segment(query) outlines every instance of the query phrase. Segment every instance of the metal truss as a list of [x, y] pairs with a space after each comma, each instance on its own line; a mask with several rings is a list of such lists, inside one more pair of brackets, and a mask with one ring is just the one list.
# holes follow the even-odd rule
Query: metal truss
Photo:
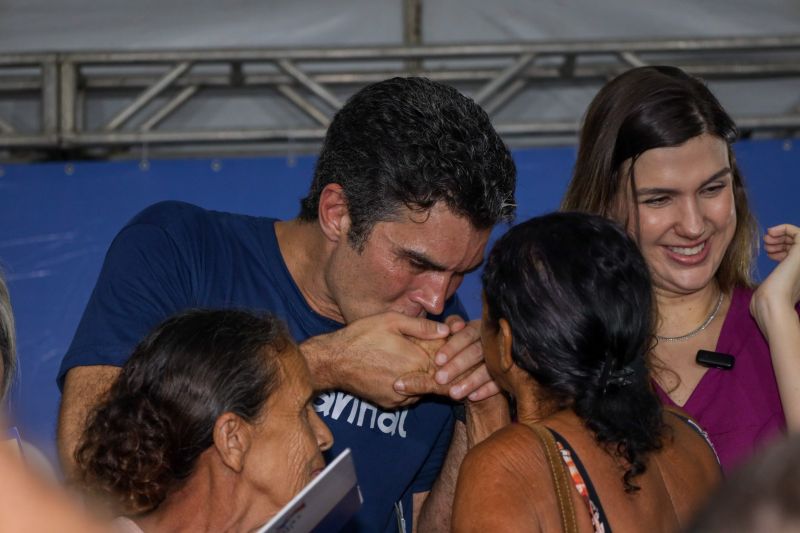
[[[800, 78], [800, 35], [767, 37], [614, 41], [526, 42], [498, 44], [420, 45], [336, 48], [169, 50], [42, 54], [0, 54], [0, 150], [10, 154], [24, 150], [56, 155], [92, 149], [123, 151], [142, 146], [186, 147], [195, 145], [284, 146], [288, 143], [320, 143], [331, 118], [347, 96], [365, 84], [394, 76], [420, 75], [451, 84], [469, 94], [490, 113], [498, 130], [512, 146], [544, 138], [576, 135], [578, 120], [534, 120], [503, 116], [503, 111], [526, 91], [538, 88], [556, 89], [599, 84], [629, 68], [649, 64], [672, 64], [710, 80]], [[295, 110], [292, 120], [267, 127], [230, 127], [179, 128], [166, 119], [210, 90], [219, 97], [228, 94], [270, 94]], [[742, 130], [796, 134], [800, 129], [800, 110], [792, 104], [781, 114], [735, 117]], [[37, 126], [25, 132], [3, 114], [19, 99], [38, 104], [26, 106], [36, 115], [26, 122]], [[86, 109], [93, 100], [112, 97], [123, 101], [98, 124], [87, 119]]]

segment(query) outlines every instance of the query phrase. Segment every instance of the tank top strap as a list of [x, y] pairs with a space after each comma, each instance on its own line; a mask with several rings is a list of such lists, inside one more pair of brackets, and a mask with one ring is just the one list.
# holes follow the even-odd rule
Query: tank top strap
[[612, 530], [605, 513], [600, 502], [599, 496], [596, 491], [587, 472], [578, 455], [565, 438], [555, 431], [549, 428], [548, 429], [554, 436], [560, 453], [576, 489], [583, 499], [586, 505], [590, 515], [593, 527], [595, 533], [611, 533]]
[[703, 438], [706, 443], [713, 452], [718, 464], [720, 464], [719, 457], [706, 431], [691, 417], [684, 413], [671, 408], [665, 408], [665, 411], [670, 413], [686, 424], [694, 431]]

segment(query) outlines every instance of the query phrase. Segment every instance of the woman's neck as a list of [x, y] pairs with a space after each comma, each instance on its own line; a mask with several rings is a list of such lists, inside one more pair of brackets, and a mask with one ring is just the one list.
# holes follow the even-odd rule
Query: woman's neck
[[249, 505], [243, 505], [243, 499], [235, 479], [236, 473], [223, 471], [221, 476], [212, 472], [213, 466], [199, 466], [181, 488], [168, 495], [166, 500], [154, 511], [134, 520], [145, 533], [213, 531], [244, 531], [254, 526], [246, 527], [246, 521]]
[[526, 375], [524, 380], [512, 385], [511, 395], [514, 399], [516, 407], [516, 417], [518, 422], [528, 425], [534, 425], [539, 423], [560, 410], [552, 400], [542, 398], [541, 390], [537, 383], [530, 376]]
[[690, 294], [678, 294], [665, 291], [656, 288], [654, 292], [658, 309], [658, 320], [656, 330], [657, 335], [664, 337], [677, 337], [691, 332], [703, 324], [710, 316], [720, 301], [721, 291], [716, 281], [712, 281], [705, 287]]

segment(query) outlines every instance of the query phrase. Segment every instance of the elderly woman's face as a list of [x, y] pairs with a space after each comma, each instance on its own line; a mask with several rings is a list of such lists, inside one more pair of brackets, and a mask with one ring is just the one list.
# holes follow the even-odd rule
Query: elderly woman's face
[[[634, 164], [634, 180], [636, 187], [636, 198], [629, 198], [629, 232], [638, 238], [639, 247], [649, 266], [656, 289], [675, 294], [688, 294], [704, 288], [713, 280], [736, 230], [736, 216], [732, 176], [726, 142], [719, 138], [705, 133], [675, 147], [656, 148], [644, 152]], [[635, 214], [638, 210], [638, 228]]]
[[321, 451], [328, 450], [334, 441], [330, 432], [311, 406], [313, 395], [309, 371], [305, 361], [296, 347], [290, 347], [290, 353], [281, 354], [282, 380], [281, 384], [268, 399], [262, 420], [255, 424], [251, 448], [248, 453], [242, 473], [265, 498], [265, 503], [258, 503], [272, 516], [289, 501], [326, 466]]

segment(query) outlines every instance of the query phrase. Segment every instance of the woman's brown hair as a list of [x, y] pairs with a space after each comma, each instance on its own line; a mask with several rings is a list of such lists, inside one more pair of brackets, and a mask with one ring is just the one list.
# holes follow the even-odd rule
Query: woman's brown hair
[[593, 100], [587, 111], [580, 137], [578, 155], [572, 178], [561, 205], [562, 210], [581, 211], [613, 218], [626, 180], [635, 195], [633, 168], [636, 160], [642, 153], [655, 148], [678, 146], [699, 135], [710, 134], [727, 142], [733, 185], [737, 223], [736, 231], [716, 274], [721, 289], [727, 293], [736, 285], [753, 286], [752, 271], [757, 242], [757, 226], [749, 207], [743, 177], [737, 165], [731, 145], [738, 137], [738, 131], [733, 121], [703, 82], [678, 68], [667, 66], [649, 66], [629, 70], [605, 85]]

